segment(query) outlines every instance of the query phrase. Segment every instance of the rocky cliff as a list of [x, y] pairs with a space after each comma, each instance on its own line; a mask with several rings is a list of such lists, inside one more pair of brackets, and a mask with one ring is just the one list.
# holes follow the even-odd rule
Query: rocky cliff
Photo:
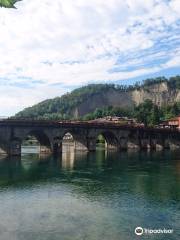
[[168, 80], [163, 78], [152, 80], [146, 80], [143, 84], [125, 87], [111, 84], [94, 84], [83, 87], [75, 90], [68, 94], [52, 99], [47, 100], [29, 108], [27, 108], [16, 115], [16, 117], [47, 118], [54, 119], [52, 118], [61, 119], [78, 118], [94, 111], [99, 108], [110, 106], [122, 108], [132, 108], [142, 103], [147, 99], [151, 100], [155, 104], [159, 106], [168, 105], [174, 104], [176, 102], [180, 102], [180, 76], [179, 76], [168, 79]]
[[134, 102], [138, 105], [138, 104], [143, 102], [147, 99], [149, 99], [153, 101], [156, 105], [161, 106], [165, 104], [172, 104], [176, 102], [180, 101], [180, 89], [173, 88], [169, 86], [167, 82], [163, 82], [165, 83], [156, 84], [146, 87], [142, 87], [141, 89], [132, 91], [132, 98]]
[[89, 98], [74, 108], [72, 112], [74, 116], [79, 117], [77, 116], [82, 116], [90, 112], [92, 112], [97, 108], [101, 108], [106, 106], [123, 107], [121, 108], [128, 107], [133, 107], [134, 105], [138, 105], [143, 102], [147, 99], [152, 100], [153, 103], [159, 106], [168, 105], [175, 103], [180, 101], [180, 89], [173, 89], [167, 85], [169, 84], [165, 82], [163, 83], [155, 84], [151, 86], [146, 87], [142, 87], [139, 89], [137, 89], [129, 91], [122, 92], [118, 90], [114, 89], [110, 89], [109, 91], [103, 92], [96, 94], [91, 98]]

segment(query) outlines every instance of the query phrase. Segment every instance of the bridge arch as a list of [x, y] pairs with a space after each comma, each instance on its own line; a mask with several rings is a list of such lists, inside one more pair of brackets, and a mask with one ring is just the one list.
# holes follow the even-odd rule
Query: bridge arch
[[79, 131], [72, 129], [66, 129], [63, 133], [61, 137], [62, 141], [62, 149], [63, 151], [67, 151], [69, 148], [70, 146], [71, 150], [75, 150], [88, 151], [87, 142], [86, 136], [84, 132]]
[[9, 153], [8, 144], [4, 142], [4, 141], [0, 139], [0, 155], [7, 155]]
[[0, 138], [0, 154], [5, 155], [19, 155], [21, 152], [21, 142], [22, 142], [20, 138], [16, 137], [12, 137], [14, 136], [10, 137], [7, 140]]
[[62, 152], [62, 138], [58, 136], [56, 136], [55, 138], [54, 136], [52, 143], [51, 144], [53, 151], [54, 154], [56, 155]]
[[157, 137], [159, 136], [155, 137], [154, 137], [150, 139], [150, 146], [151, 150], [160, 150], [164, 149], [164, 141], [161, 139]]
[[180, 147], [180, 140], [175, 138], [171, 138], [167, 141], [169, 142], [165, 144], [168, 144], [168, 147], [172, 150], [179, 149]]
[[119, 141], [120, 150], [127, 150], [128, 146], [128, 137], [126, 136], [120, 136]]
[[66, 131], [68, 132], [65, 132], [63, 137], [62, 140], [62, 151], [65, 152], [74, 151], [75, 149], [75, 140], [73, 135], [70, 131]]
[[104, 138], [105, 142], [105, 148], [110, 150], [111, 149], [118, 149], [119, 145], [118, 139], [114, 133], [110, 131], [99, 131], [96, 135], [96, 142], [99, 136], [102, 136]]
[[42, 153], [49, 153], [53, 150], [52, 149], [51, 141], [48, 135], [42, 130], [36, 130], [32, 129], [34, 130], [27, 131], [21, 139], [21, 148], [24, 142], [30, 139], [35, 139], [37, 140], [37, 144], [39, 147], [39, 152]]
[[131, 149], [139, 150], [140, 149], [140, 145], [139, 140], [137, 137], [128, 137], [127, 142], [127, 149], [133, 150]]

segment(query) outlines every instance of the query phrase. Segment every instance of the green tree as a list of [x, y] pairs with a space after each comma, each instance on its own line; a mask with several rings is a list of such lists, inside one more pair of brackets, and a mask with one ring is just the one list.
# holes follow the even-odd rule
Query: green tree
[[157, 105], [153, 105], [151, 111], [149, 115], [148, 124], [154, 126], [154, 125], [158, 125], [160, 121], [160, 111]]
[[154, 106], [151, 100], [145, 100], [145, 102], [140, 104], [136, 107], [135, 108], [135, 116], [139, 122], [143, 122], [145, 125], [146, 126], [150, 124], [151, 120], [150, 114], [152, 113], [153, 106]]
[[15, 8], [14, 4], [19, 1], [21, 0], [0, 0], [0, 7], [11, 8]]
[[164, 106], [161, 108], [162, 119], [165, 120], [172, 118], [179, 115], [180, 113], [180, 103], [175, 103], [172, 105], [173, 104]]

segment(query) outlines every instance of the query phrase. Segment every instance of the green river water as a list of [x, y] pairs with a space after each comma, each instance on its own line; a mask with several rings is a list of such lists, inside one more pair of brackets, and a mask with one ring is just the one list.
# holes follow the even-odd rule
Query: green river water
[[[180, 240], [180, 151], [136, 152], [107, 152], [101, 149], [97, 150], [96, 153], [91, 153], [67, 151], [63, 153], [61, 157], [54, 157], [51, 155], [42, 155], [34, 154], [32, 149], [28, 149], [28, 154], [25, 148], [22, 155], [23, 156], [7, 158], [1, 156], [0, 161], [0, 240], [116, 240], [155, 239]], [[140, 237], [135, 235], [134, 230], [138, 225], [143, 228], [156, 229], [173, 229], [173, 234], [144, 234]]]

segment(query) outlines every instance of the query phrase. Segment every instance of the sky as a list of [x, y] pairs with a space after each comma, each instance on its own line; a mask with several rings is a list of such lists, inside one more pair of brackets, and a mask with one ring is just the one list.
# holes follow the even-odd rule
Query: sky
[[45, 99], [59, 96], [80, 86], [92, 83], [103, 83], [130, 84], [136, 81], [152, 77], [163, 76], [167, 77], [180, 74], [180, 0], [112, 0], [108, 1], [100, 0], [55, 0], [51, 1], [47, 0], [24, 0], [16, 3], [16, 9], [10, 9], [0, 8], [0, 116], [10, 116], [23, 109], [39, 102]]

